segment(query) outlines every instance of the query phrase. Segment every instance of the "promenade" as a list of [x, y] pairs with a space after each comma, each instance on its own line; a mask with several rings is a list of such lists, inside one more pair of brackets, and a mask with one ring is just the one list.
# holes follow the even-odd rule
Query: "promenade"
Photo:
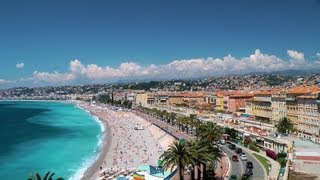
[[[153, 124], [164, 130], [168, 133], [171, 134], [178, 139], [184, 139], [188, 141], [193, 139], [195, 138], [186, 133], [179, 130], [178, 127], [173, 126], [170, 124], [164, 122], [150, 115], [143, 112], [137, 111], [132, 111], [136, 114], [141, 117], [142, 117]], [[216, 176], [219, 179], [223, 179], [228, 175], [229, 167], [228, 157], [223, 154], [221, 159], [222, 161], [217, 163]], [[190, 179], [190, 175], [186, 174], [185, 177], [185, 179]], [[222, 169], [221, 167], [222, 165]]]

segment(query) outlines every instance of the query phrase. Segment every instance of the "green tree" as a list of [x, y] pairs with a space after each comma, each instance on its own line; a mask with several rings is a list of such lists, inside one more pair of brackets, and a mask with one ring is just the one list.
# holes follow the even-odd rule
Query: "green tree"
[[193, 129], [195, 125], [197, 119], [197, 115], [195, 114], [190, 114], [189, 117], [189, 123], [191, 131], [191, 134], [193, 134]]
[[[203, 142], [207, 144], [208, 144], [209, 149], [216, 157], [220, 157], [220, 153], [218, 147], [218, 142], [220, 141], [222, 134], [222, 128], [218, 126], [212, 122], [208, 122], [200, 125], [199, 130], [199, 139]], [[207, 164], [202, 164], [203, 166], [204, 171], [203, 173], [203, 177], [207, 177], [207, 173], [206, 172], [207, 168]]]
[[175, 141], [169, 146], [168, 150], [163, 153], [160, 157], [163, 161], [163, 168], [167, 170], [168, 169], [170, 169], [171, 172], [175, 166], [178, 169], [180, 180], [183, 180], [184, 178], [184, 169], [187, 165], [192, 164], [194, 164], [193, 160], [188, 147], [185, 142], [181, 141]]
[[174, 125], [176, 117], [177, 117], [177, 114], [173, 112], [172, 111], [169, 115], [169, 118], [172, 125]]
[[[34, 174], [29, 177], [28, 180], [53, 180], [53, 176], [56, 174], [54, 173], [50, 173], [52, 172], [48, 171], [43, 178], [41, 177], [39, 173]], [[59, 180], [64, 180], [64, 179], [60, 177], [61, 178], [56, 178], [55, 180]]]
[[212, 122], [208, 122], [203, 124], [199, 127], [199, 135], [200, 139], [204, 140], [205, 141], [209, 141], [210, 143], [210, 145], [215, 145], [221, 139], [222, 133], [222, 128], [218, 126]]
[[293, 130], [293, 125], [289, 118], [285, 117], [284, 117], [280, 119], [276, 127], [277, 127], [277, 131], [282, 134], [286, 134], [288, 131], [288, 133]]
[[228, 134], [232, 140], [238, 139], [237, 138], [238, 135], [236, 134], [238, 134], [236, 130], [232, 128], [226, 127], [224, 130], [225, 134]]
[[[189, 146], [189, 151], [194, 163], [193, 165], [192, 163], [193, 169], [197, 168], [200, 173], [200, 167], [203, 166], [204, 172], [202, 172], [204, 177], [205, 177], [205, 171], [207, 171], [208, 170], [204, 167], [212, 167], [209, 165], [211, 165], [217, 160], [220, 158], [220, 154], [218, 150], [219, 149], [211, 149], [210, 145], [206, 142], [200, 139], [196, 139], [187, 143], [188, 148]], [[198, 179], [200, 179], [200, 174], [199, 172], [198, 174]], [[209, 174], [212, 175], [212, 173]]]

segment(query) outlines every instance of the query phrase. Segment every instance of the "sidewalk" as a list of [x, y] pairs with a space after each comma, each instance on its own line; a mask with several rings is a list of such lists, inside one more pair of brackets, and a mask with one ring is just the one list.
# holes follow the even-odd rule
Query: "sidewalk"
[[[221, 180], [221, 176], [223, 180], [226, 176], [228, 176], [229, 169], [230, 163], [228, 160], [229, 158], [225, 155], [227, 154], [223, 154], [223, 156], [221, 158], [222, 163], [218, 162], [217, 167], [215, 172], [216, 174], [216, 178], [217, 180]], [[222, 168], [221, 170], [221, 166], [222, 164]]]

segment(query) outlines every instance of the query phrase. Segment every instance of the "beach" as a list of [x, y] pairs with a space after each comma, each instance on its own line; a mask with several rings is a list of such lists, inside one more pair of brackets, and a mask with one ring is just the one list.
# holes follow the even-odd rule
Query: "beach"
[[94, 179], [110, 179], [114, 178], [118, 175], [128, 176], [137, 170], [140, 165], [152, 165], [157, 166], [158, 160], [160, 156], [168, 147], [173, 142], [174, 138], [145, 119], [142, 118], [127, 110], [122, 110], [103, 104], [91, 104], [84, 102], [77, 102], [76, 104], [82, 108], [90, 112], [92, 115], [97, 116], [104, 126], [105, 131], [103, 133], [103, 143], [100, 150], [100, 154], [96, 161], [86, 170], [82, 178], [83, 180]]

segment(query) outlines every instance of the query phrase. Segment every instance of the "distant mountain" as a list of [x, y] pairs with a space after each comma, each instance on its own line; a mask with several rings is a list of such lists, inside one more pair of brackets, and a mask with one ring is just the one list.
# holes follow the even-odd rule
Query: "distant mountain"
[[302, 76], [309, 75], [313, 74], [320, 73], [320, 69], [314, 69], [310, 70], [291, 70], [277, 71], [270, 73], [272, 74], [279, 75], [294, 76], [300, 76], [298, 75]]

